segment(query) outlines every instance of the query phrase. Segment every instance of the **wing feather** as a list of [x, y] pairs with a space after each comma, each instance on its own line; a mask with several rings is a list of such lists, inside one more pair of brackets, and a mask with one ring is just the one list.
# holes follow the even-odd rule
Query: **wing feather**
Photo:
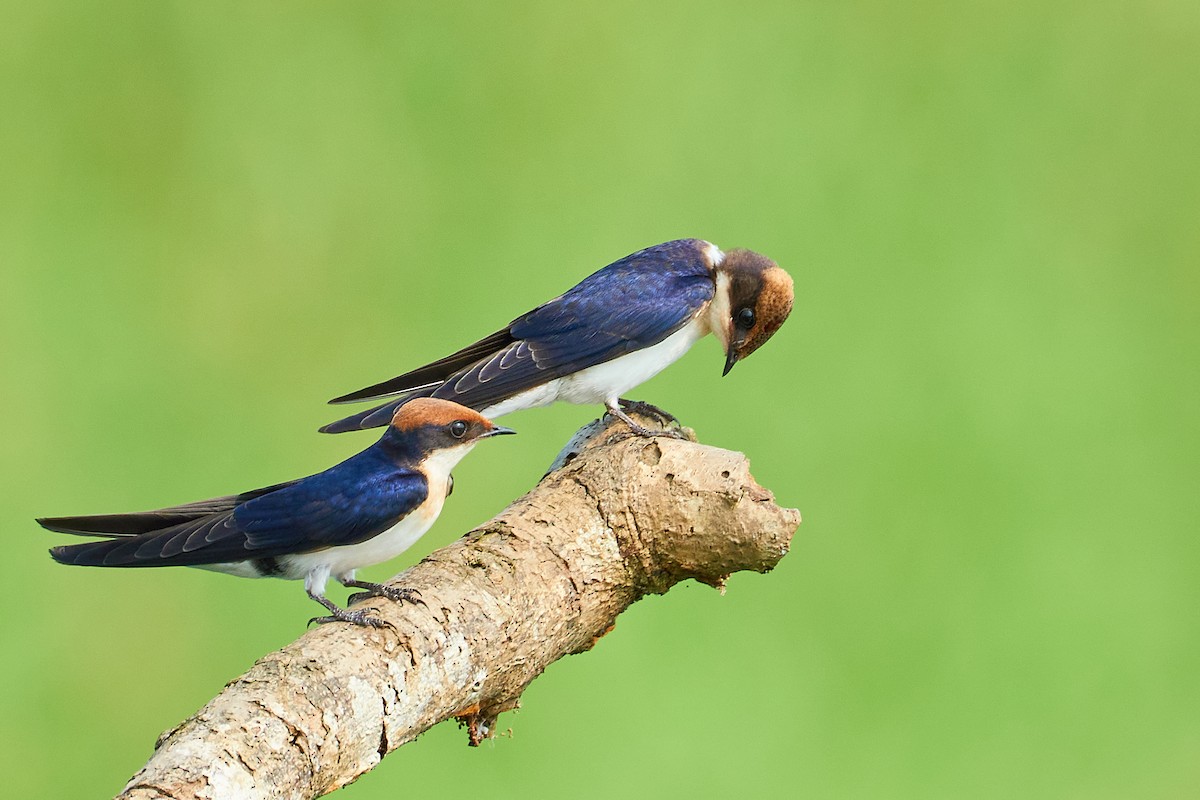
[[52, 548], [51, 555], [61, 563], [100, 566], [194, 566], [292, 554], [360, 543], [382, 532], [426, 500], [428, 489], [424, 476], [414, 470], [384, 466], [373, 450], [368, 450], [323, 473], [280, 486], [276, 491], [258, 495], [232, 508], [135, 535], [118, 535], [101, 541]]
[[331, 405], [377, 399], [400, 394], [406, 394], [440, 384], [459, 370], [502, 349], [512, 342], [512, 336], [507, 328], [496, 332], [444, 358], [390, 379], [330, 400]]
[[150, 511], [112, 514], [38, 518], [37, 522], [46, 529], [58, 532], [82, 535], [100, 534], [118, 536], [131, 536], [156, 531], [191, 520], [230, 510], [251, 499], [280, 490], [296, 482], [292, 481], [235, 494]]
[[[705, 251], [707, 245], [697, 240], [680, 240], [645, 249], [599, 270], [562, 295], [514, 320], [508, 327], [444, 359], [368, 389], [338, 398], [336, 402], [375, 398], [403, 391], [401, 398], [328, 424], [320, 430], [333, 433], [385, 425], [399, 405], [418, 396], [448, 399], [479, 410], [558, 378], [658, 343], [683, 327], [712, 299], [715, 287]], [[417, 381], [439, 381], [434, 385]]]

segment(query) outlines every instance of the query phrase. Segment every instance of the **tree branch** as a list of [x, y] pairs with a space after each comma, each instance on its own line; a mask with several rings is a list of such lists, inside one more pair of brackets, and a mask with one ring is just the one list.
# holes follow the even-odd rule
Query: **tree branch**
[[661, 593], [688, 577], [721, 588], [730, 573], [742, 570], [769, 571], [785, 553], [801, 517], [795, 509], [783, 509], [750, 477], [747, 459], [741, 454], [676, 439], [631, 437], [623, 424], [595, 422], [579, 431], [537, 486], [490, 521], [393, 579], [394, 584], [419, 590], [424, 604], [401, 604], [375, 598], [370, 605], [395, 628], [371, 629], [332, 623], [307, 632], [294, 643], [261, 659], [191, 718], [161, 736], [151, 759], [131, 780], [119, 798], [314, 798], [346, 785], [379, 763], [383, 756], [438, 723], [454, 717], [467, 726], [472, 745], [492, 734], [498, 713], [515, 708], [525, 687], [559, 657], [589, 650], [628, 606], [648, 593]]

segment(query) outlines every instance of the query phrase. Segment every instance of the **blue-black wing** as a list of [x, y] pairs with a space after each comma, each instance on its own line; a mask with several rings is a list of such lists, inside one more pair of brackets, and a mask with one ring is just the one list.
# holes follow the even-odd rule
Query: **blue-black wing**
[[257, 497], [280, 490], [296, 482], [292, 481], [236, 494], [150, 511], [112, 514], [38, 518], [37, 522], [46, 529], [58, 532], [82, 535], [92, 535], [131, 536], [156, 531], [233, 509], [237, 506]]
[[428, 488], [423, 474], [394, 467], [382, 469], [371, 450], [363, 453], [327, 471], [254, 498], [229, 510], [213, 513], [155, 531], [83, 544], [52, 548], [51, 555], [61, 563], [98, 566], [193, 566], [278, 556], [358, 543], [381, 533], [426, 500]]
[[[443, 382], [405, 387], [404, 376], [373, 387], [406, 394], [394, 401], [325, 426], [323, 432], [339, 432], [385, 425], [398, 405], [414, 397], [429, 396], [452, 400], [479, 410], [551, 380], [586, 369], [659, 342], [684, 326], [713, 297], [714, 285], [702, 243], [697, 240], [678, 240], [643, 250], [601, 269], [562, 295], [513, 321], [507, 329], [458, 352], [479, 354], [475, 360], [444, 376]], [[429, 381], [434, 376], [424, 367], [414, 372]], [[486, 341], [496, 345], [489, 354], [481, 345]]]
[[480, 409], [551, 380], [580, 371], [660, 342], [684, 326], [713, 295], [713, 282], [706, 269], [702, 274], [645, 269], [642, 262], [620, 262], [594, 275], [559, 298], [514, 321], [510, 329], [516, 341], [487, 360], [480, 361], [447, 380], [433, 395]]
[[487, 358], [513, 342], [512, 333], [506, 328], [478, 341], [446, 357], [394, 378], [330, 400], [331, 404], [351, 403], [366, 400], [374, 400], [397, 394], [406, 394], [419, 389], [438, 385], [451, 375], [483, 358]]

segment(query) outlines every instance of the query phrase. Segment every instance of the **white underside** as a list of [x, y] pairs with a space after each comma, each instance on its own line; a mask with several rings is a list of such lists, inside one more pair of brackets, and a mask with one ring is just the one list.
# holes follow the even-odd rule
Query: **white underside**
[[492, 418], [517, 411], [549, 405], [557, 401], [579, 404], [606, 404], [617, 399], [631, 389], [650, 379], [681, 357], [710, 330], [708, 314], [701, 313], [684, 327], [657, 344], [543, 384], [481, 410], [484, 416]]
[[[307, 589], [323, 596], [325, 584], [331, 575], [343, 581], [353, 580], [357, 569], [390, 560], [410, 548], [433, 524], [441, 512], [448, 489], [451, 471], [478, 442], [474, 441], [468, 444], [440, 451], [425, 459], [420, 466], [428, 479], [429, 495], [423, 503], [385, 531], [363, 542], [347, 546], [327, 548], [315, 552], [281, 556], [276, 559], [281, 569], [275, 577], [295, 580], [304, 578]], [[201, 568], [243, 577], [263, 577], [252, 560], [206, 565]]]

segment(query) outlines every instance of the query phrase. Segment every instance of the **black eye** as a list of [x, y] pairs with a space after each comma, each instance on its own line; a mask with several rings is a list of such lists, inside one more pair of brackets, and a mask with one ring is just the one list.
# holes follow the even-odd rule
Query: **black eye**
[[752, 308], [746, 307], [740, 310], [736, 316], [736, 323], [740, 328], [747, 329], [754, 327], [756, 317]]
[[451, 423], [448, 429], [451, 435], [455, 438], [462, 438], [466, 433], [468, 426], [466, 422], [461, 420], [458, 420]]

